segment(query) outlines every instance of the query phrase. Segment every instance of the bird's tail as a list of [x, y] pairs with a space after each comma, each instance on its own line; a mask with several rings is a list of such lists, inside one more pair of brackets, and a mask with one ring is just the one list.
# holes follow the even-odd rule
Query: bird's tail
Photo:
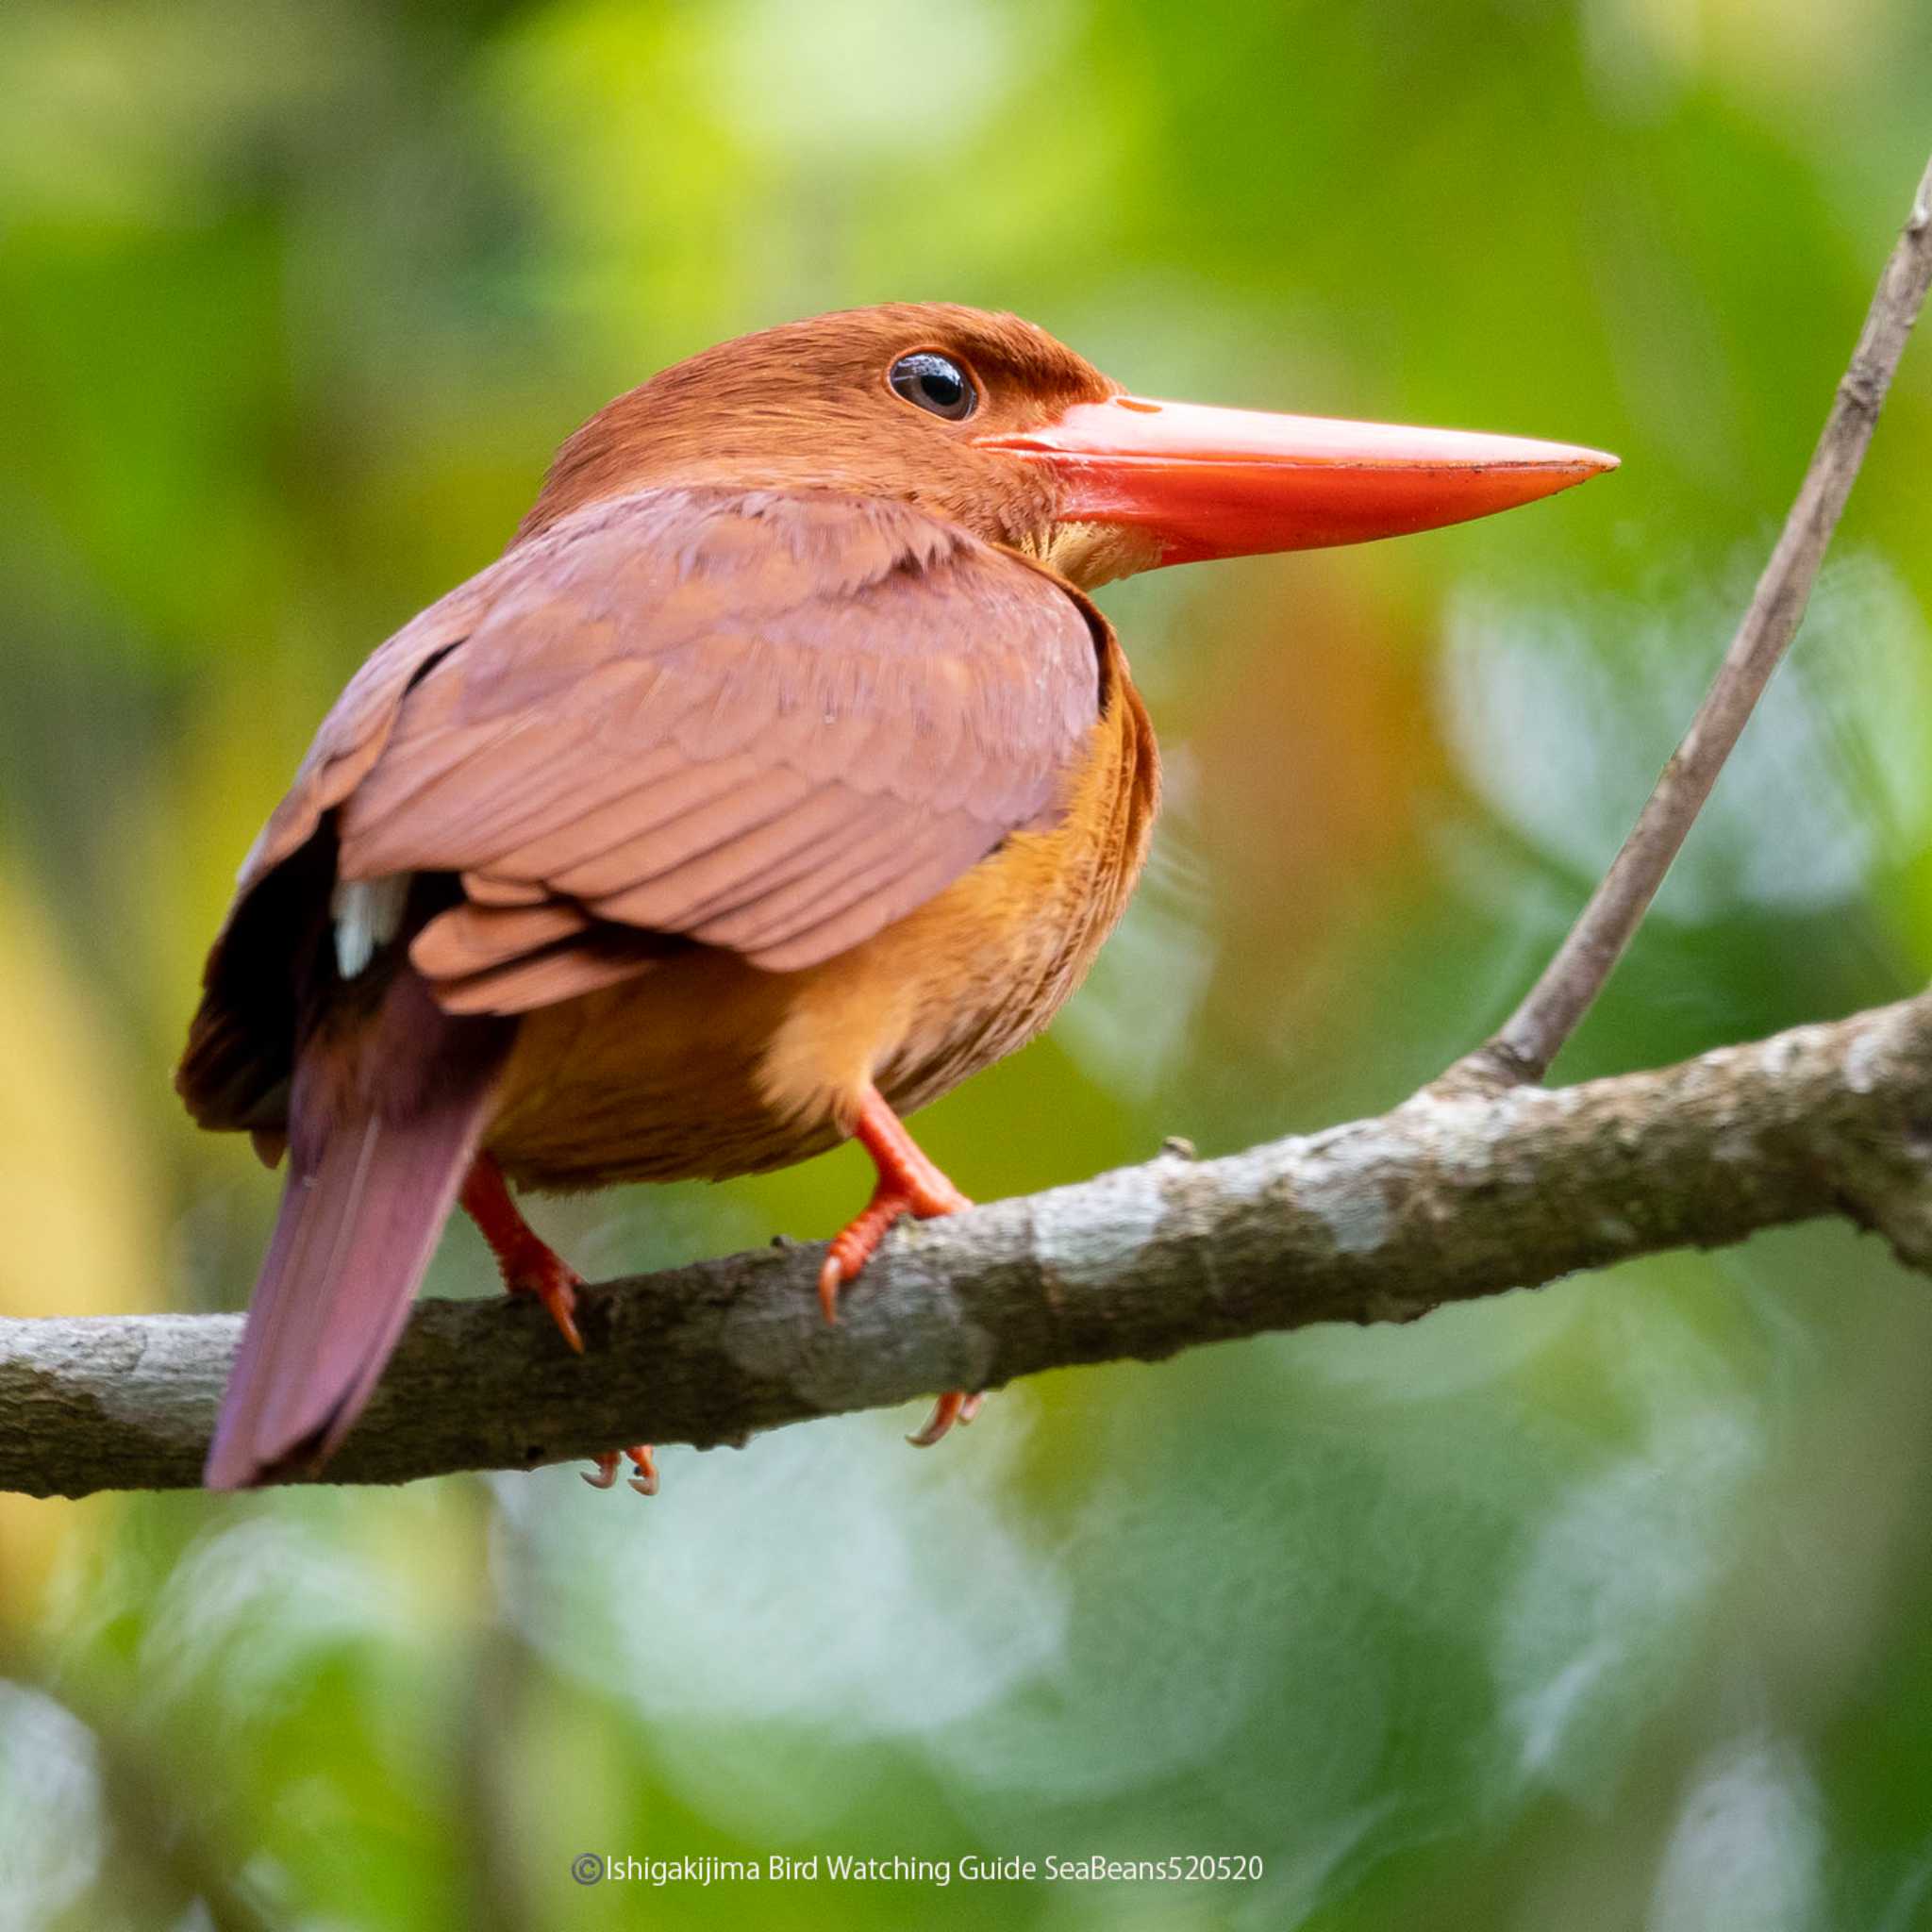
[[288, 1172], [276, 1226], [253, 1295], [203, 1475], [208, 1489], [247, 1488], [321, 1462], [336, 1448], [364, 1407], [402, 1331], [413, 1297], [487, 1124], [491, 1096], [514, 1027], [503, 1022], [450, 1019], [437, 1010], [421, 980], [405, 967], [355, 1038], [311, 1041], [299, 1057], [291, 1093]]

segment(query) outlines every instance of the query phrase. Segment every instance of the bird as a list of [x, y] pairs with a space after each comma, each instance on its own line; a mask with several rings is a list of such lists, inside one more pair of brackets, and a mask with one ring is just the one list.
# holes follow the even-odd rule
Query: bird
[[[940, 303], [890, 303], [774, 326], [707, 349], [617, 397], [564, 441], [506, 552], [383, 641], [350, 680], [250, 851], [208, 959], [175, 1087], [201, 1127], [245, 1132], [286, 1182], [205, 1465], [206, 1486], [227, 1491], [313, 1474], [342, 1441], [381, 1377], [447, 1217], [459, 1202], [489, 1240], [508, 1290], [541, 1299], [574, 1349], [578, 1275], [529, 1227], [512, 1192], [744, 1175], [858, 1140], [877, 1171], [872, 1196], [829, 1245], [817, 1287], [827, 1319], [893, 1224], [972, 1205], [914, 1141], [904, 1118], [1039, 1034], [1080, 981], [1125, 905], [1146, 856], [1160, 787], [1156, 736], [1095, 589], [1152, 567], [1383, 539], [1529, 503], [1616, 466], [1604, 452], [1544, 441], [1158, 401], [1134, 395], [1044, 330], [1012, 315]], [[595, 1484], [656, 1489], [653, 1451], [645, 1444], [599, 1457]], [[915, 1442], [973, 1418], [977, 1394], [947, 1391]]]

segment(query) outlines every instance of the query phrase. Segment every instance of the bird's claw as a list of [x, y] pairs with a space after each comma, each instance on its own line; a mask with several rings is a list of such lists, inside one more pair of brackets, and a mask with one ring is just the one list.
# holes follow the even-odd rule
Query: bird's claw
[[881, 1182], [864, 1210], [831, 1241], [818, 1279], [818, 1294], [824, 1320], [829, 1324], [837, 1323], [839, 1295], [843, 1288], [858, 1277], [892, 1225], [913, 1209], [909, 1197]]
[[920, 1219], [938, 1218], [972, 1208], [973, 1202], [934, 1168], [929, 1174], [882, 1176], [864, 1210], [831, 1241], [819, 1276], [818, 1294], [825, 1321], [835, 1324], [841, 1290], [856, 1280], [891, 1228], [908, 1215]]
[[[831, 1241], [819, 1275], [818, 1295], [826, 1322], [835, 1323], [841, 1290], [857, 1278], [893, 1224], [908, 1214], [921, 1219], [937, 1218], [970, 1208], [973, 1204], [921, 1149], [876, 1090], [868, 1085], [857, 1109], [852, 1131], [872, 1157], [878, 1175], [874, 1190], [864, 1210]], [[970, 1424], [983, 1403], [982, 1393], [955, 1391], [942, 1394], [924, 1425], [907, 1441], [924, 1448], [939, 1441], [956, 1424]]]
[[583, 1278], [552, 1254], [549, 1257], [554, 1266], [543, 1271], [541, 1279], [511, 1284], [511, 1292], [529, 1292], [540, 1299], [573, 1351], [579, 1355], [585, 1354], [585, 1344], [575, 1319], [576, 1291], [584, 1285]]
[[951, 1391], [943, 1393], [937, 1400], [932, 1413], [920, 1430], [906, 1439], [914, 1447], [930, 1447], [940, 1441], [957, 1423], [960, 1426], [969, 1426], [979, 1412], [985, 1399], [983, 1393]]
[[650, 1496], [658, 1493], [658, 1476], [651, 1445], [637, 1445], [625, 1450], [606, 1452], [595, 1458], [598, 1472], [595, 1475], [582, 1473], [582, 1480], [591, 1487], [601, 1491], [614, 1488], [620, 1463], [627, 1457], [634, 1466], [635, 1474], [628, 1478], [629, 1486], [640, 1494]]
[[585, 1282], [525, 1222], [508, 1191], [500, 1168], [489, 1155], [480, 1153], [473, 1163], [462, 1188], [461, 1202], [492, 1251], [507, 1290], [513, 1294], [531, 1294], [542, 1303], [573, 1352], [583, 1355], [586, 1347], [575, 1319], [577, 1291]]
[[[460, 1198], [495, 1257], [508, 1291], [541, 1300], [572, 1351], [582, 1357], [586, 1347], [574, 1313], [584, 1279], [529, 1227], [513, 1201], [499, 1166], [488, 1153], [477, 1154], [465, 1179]], [[614, 1487], [620, 1462], [627, 1456], [636, 1469], [629, 1485], [643, 1495], [657, 1494], [658, 1479], [651, 1445], [641, 1445], [596, 1457], [597, 1474], [582, 1476], [591, 1487], [604, 1491]]]

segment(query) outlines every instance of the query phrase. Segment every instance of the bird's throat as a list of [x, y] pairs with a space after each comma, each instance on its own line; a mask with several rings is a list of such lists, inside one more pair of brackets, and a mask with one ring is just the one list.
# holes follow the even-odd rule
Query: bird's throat
[[1051, 523], [1041, 535], [1018, 547], [1086, 592], [1156, 566], [1162, 561], [1162, 546], [1157, 538], [1138, 527], [1081, 521]]

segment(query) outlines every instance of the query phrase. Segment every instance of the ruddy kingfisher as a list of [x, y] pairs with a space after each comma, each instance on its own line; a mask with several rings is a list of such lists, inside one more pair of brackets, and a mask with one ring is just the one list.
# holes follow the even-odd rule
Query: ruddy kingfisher
[[[818, 1286], [827, 1318], [894, 1221], [970, 1205], [914, 1141], [902, 1118], [1038, 1034], [1078, 983], [1123, 909], [1145, 858], [1160, 784], [1155, 739], [1116, 636], [1088, 592], [1158, 565], [1369, 541], [1524, 505], [1615, 466], [1607, 454], [1546, 441], [1141, 400], [1031, 324], [955, 305], [893, 303], [779, 326], [711, 348], [614, 400], [567, 440], [506, 553], [383, 642], [349, 683], [242, 866], [231, 911], [213, 946], [176, 1086], [201, 1125], [245, 1131], [287, 1180], [205, 1469], [210, 1488], [240, 1488], [314, 1469], [349, 1431], [383, 1371], [451, 1208], [460, 1201], [491, 1242], [509, 1290], [539, 1295], [574, 1348], [576, 1275], [525, 1224], [508, 1191], [744, 1174], [794, 1162], [857, 1137], [878, 1171], [872, 1198], [829, 1246]], [[915, 1441], [932, 1442], [978, 1398], [952, 1391]], [[640, 1489], [657, 1481], [648, 1448], [627, 1450]]]

